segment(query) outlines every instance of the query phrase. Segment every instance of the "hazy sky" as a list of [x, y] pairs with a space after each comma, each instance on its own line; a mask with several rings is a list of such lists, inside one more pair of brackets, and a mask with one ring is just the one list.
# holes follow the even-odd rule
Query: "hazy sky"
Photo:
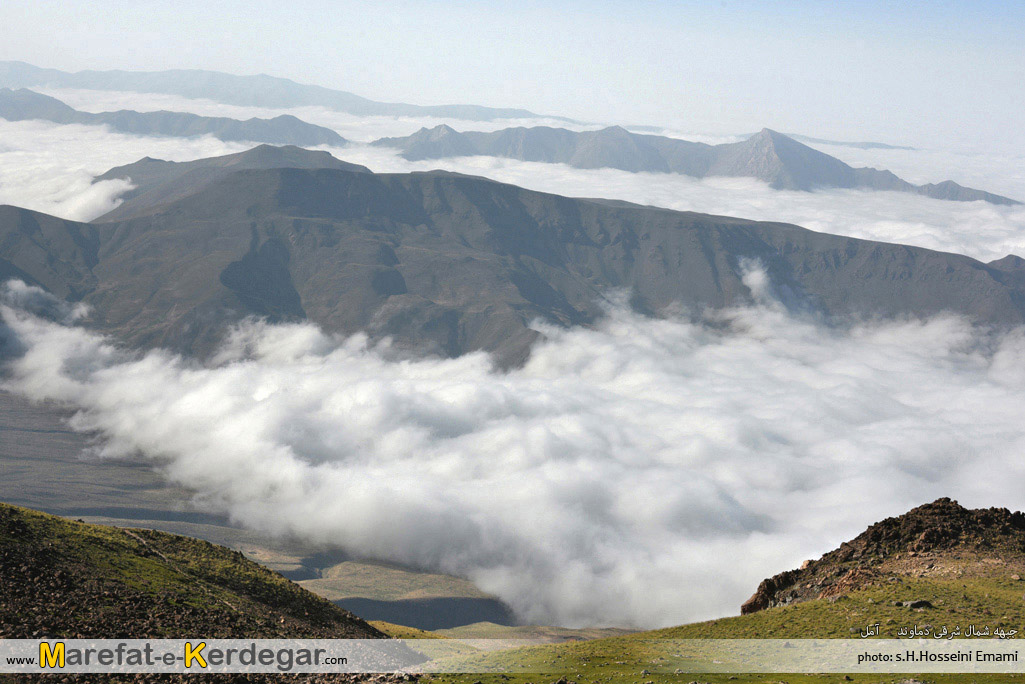
[[871, 138], [926, 144], [1017, 149], [1025, 123], [1025, 49], [1025, 2], [986, 0], [907, 2], [771, 2], [561, 1], [497, 0], [488, 2], [383, 0], [374, 3], [327, 0], [116, 1], [112, 0], [6, 0], [0, 7], [0, 57], [65, 69], [102, 68], [154, 69], [196, 67], [242, 73], [262, 72], [348, 90], [376, 99], [424, 103], [463, 102], [527, 108], [592, 120], [673, 125], [700, 132], [745, 132], [765, 126], [817, 135]]

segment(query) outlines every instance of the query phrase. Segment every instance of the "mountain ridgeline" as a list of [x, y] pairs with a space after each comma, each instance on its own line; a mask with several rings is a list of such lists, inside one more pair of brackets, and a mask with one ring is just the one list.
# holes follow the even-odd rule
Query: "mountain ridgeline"
[[206, 70], [172, 70], [153, 72], [125, 71], [121, 70], [68, 72], [37, 67], [20, 61], [0, 61], [0, 87], [17, 88], [48, 87], [177, 95], [188, 98], [201, 98], [232, 105], [277, 108], [316, 106], [360, 116], [430, 116], [483, 121], [514, 118], [531, 118], [539, 116], [523, 109], [485, 107], [474, 105], [443, 105], [423, 106], [410, 104], [377, 102], [351, 93], [265, 75], [242, 76]]
[[13, 207], [0, 207], [0, 276], [20, 278], [64, 298], [90, 304], [92, 326], [138, 348], [162, 346], [202, 356], [214, 349], [228, 325], [252, 314], [274, 321], [309, 320], [334, 333], [364, 332], [415, 352], [453, 356], [476, 350], [491, 351], [502, 366], [522, 363], [538, 334], [530, 325], [539, 318], [564, 326], [592, 324], [604, 314], [603, 297], [614, 288], [628, 290], [635, 310], [654, 315], [681, 304], [698, 310], [750, 303], [753, 295], [744, 282], [746, 263], [759, 262], [788, 305], [829, 315], [929, 315], [948, 310], [996, 325], [1025, 322], [1025, 262], [1013, 256], [986, 264], [964, 256], [814, 232], [796, 226], [652, 208], [620, 202], [568, 198], [454, 173], [375, 174], [321, 152], [261, 146], [240, 154], [180, 164], [147, 159], [101, 176], [130, 178], [138, 187], [116, 210], [92, 223], [77, 223]]
[[270, 143], [281, 145], [344, 145], [347, 141], [333, 130], [307, 123], [291, 115], [283, 115], [269, 119], [253, 118], [246, 120], [200, 116], [192, 113], [167, 111], [139, 112], [129, 110], [95, 113], [79, 111], [59, 100], [27, 89], [13, 90], [4, 87], [0, 91], [0, 118], [11, 121], [42, 120], [65, 124], [106, 125], [112, 130], [127, 134], [178, 137], [195, 137], [209, 135], [224, 141], [244, 141]]
[[699, 178], [711, 176], [750, 177], [764, 181], [776, 189], [809, 191], [818, 188], [850, 188], [907, 192], [943, 200], [966, 201], [981, 200], [997, 204], [1019, 204], [1016, 200], [961, 186], [951, 181], [922, 185], [911, 184], [888, 171], [871, 168], [856, 168], [780, 133], [766, 129], [742, 142], [712, 145], [653, 135], [633, 133], [617, 126], [594, 131], [581, 132], [549, 127], [519, 127], [490, 132], [458, 132], [445, 124], [404, 137], [379, 139], [373, 145], [400, 149], [403, 157], [411, 161], [461, 156], [484, 155], [547, 163], [562, 163], [583, 169], [612, 168], [632, 172], [677, 173]]

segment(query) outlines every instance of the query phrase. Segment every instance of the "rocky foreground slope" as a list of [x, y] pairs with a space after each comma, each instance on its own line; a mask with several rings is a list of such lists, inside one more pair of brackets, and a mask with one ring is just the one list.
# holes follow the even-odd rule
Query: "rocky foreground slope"
[[[681, 681], [723, 684], [833, 684], [844, 681], [865, 684], [1005, 684], [1023, 679], [1021, 674], [728, 674], [698, 674], [679, 656], [681, 639], [859, 639], [871, 629], [879, 638], [905, 638], [911, 627], [931, 641], [948, 628], [968, 637], [972, 627], [990, 636], [1000, 630], [1019, 639], [1025, 632], [1025, 516], [1002, 509], [969, 510], [949, 499], [941, 499], [871, 526], [864, 533], [799, 570], [783, 573], [763, 582], [742, 615], [604, 639], [501, 651], [487, 656], [483, 662], [513, 674], [511, 682], [482, 678], [484, 684], [522, 684], [539, 681], [534, 672], [544, 672], [549, 680], [559, 675], [579, 684], [674, 684]], [[437, 677], [437, 684], [462, 684], [458, 677]]]
[[[60, 637], [79, 638], [383, 638], [383, 634], [359, 618], [310, 593], [281, 576], [246, 559], [240, 553], [199, 540], [148, 530], [115, 528], [81, 523], [0, 503], [0, 639]], [[304, 678], [292, 675], [290, 681], [348, 681], [352, 678]], [[171, 681], [150, 676], [126, 676], [125, 681]], [[115, 678], [79, 677], [73, 681], [120, 681]]]
[[838, 597], [903, 576], [916, 577], [945, 577], [986, 574], [1006, 575], [1011, 581], [1020, 581], [1022, 576], [1014, 569], [1025, 562], [1025, 513], [999, 508], [968, 510], [948, 498], [942, 498], [897, 517], [891, 517], [871, 526], [862, 534], [816, 560], [808, 561], [799, 569], [784, 572], [763, 581], [753, 596], [742, 605], [742, 615], [774, 607], [817, 599]]

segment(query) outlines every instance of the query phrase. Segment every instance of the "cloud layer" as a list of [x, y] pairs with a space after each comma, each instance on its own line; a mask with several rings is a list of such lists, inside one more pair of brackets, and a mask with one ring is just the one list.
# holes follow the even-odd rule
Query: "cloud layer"
[[[811, 193], [776, 191], [753, 179], [721, 178], [697, 179], [671, 174], [637, 174], [609, 169], [586, 170], [560, 165], [481, 157], [408, 162], [389, 150], [358, 144], [386, 135], [406, 135], [422, 127], [448, 123], [459, 129], [501, 128], [510, 125], [567, 124], [539, 121], [460, 122], [451, 120], [392, 117], [356, 117], [320, 108], [300, 108], [287, 111], [313, 123], [330, 127], [357, 144], [341, 148], [326, 148], [341, 159], [364, 164], [378, 172], [406, 172], [439, 168], [484, 176], [538, 190], [574, 196], [613, 198], [675, 209], [799, 224], [812, 230], [962, 253], [987, 261], [1013, 253], [1025, 256], [1025, 208], [941, 201], [907, 194], [836, 190]], [[112, 133], [104, 127], [0, 122], [0, 201], [86, 221], [111, 209], [128, 186], [123, 183], [90, 184], [91, 178], [116, 165], [133, 162], [144, 156], [185, 160], [240, 151], [250, 145], [225, 143], [211, 138], [189, 139], [137, 137]], [[1025, 162], [1012, 156], [935, 150], [859, 150], [854, 148], [819, 146], [850, 164], [886, 167], [917, 183], [950, 178], [986, 190], [1025, 200]], [[278, 115], [285, 110], [240, 107], [170, 96], [79, 90], [47, 91], [81, 109], [96, 111], [125, 107], [142, 110], [167, 109], [241, 118]], [[690, 133], [662, 131], [690, 139], [703, 138]]]
[[[59, 401], [77, 410], [74, 426], [106, 436], [100, 456], [150, 461], [173, 481], [193, 488], [202, 503], [254, 528], [466, 577], [507, 600], [525, 620], [547, 623], [657, 626], [732, 613], [760, 579], [831, 548], [876, 520], [940, 496], [956, 496], [969, 505], [1023, 508], [1021, 451], [1025, 443], [1025, 331], [984, 331], [954, 317], [829, 328], [784, 312], [766, 295], [757, 306], [706, 316], [686, 312], [664, 321], [642, 318], [615, 304], [596, 329], [553, 330], [522, 369], [497, 374], [482, 354], [451, 360], [399, 360], [385, 347], [368, 347], [364, 338], [334, 339], [309, 325], [241, 327], [208, 368], [161, 352], [135, 356], [73, 324], [84, 312], [57, 305], [35, 289], [9, 284], [0, 293], [4, 322], [0, 350], [12, 357], [8, 387], [34, 398]], [[697, 179], [482, 158], [409, 163], [388, 150], [357, 145], [330, 151], [383, 173], [445, 168], [566, 195], [616, 198], [678, 209], [791, 222], [816, 230], [966, 253], [986, 260], [1025, 251], [1025, 209], [857, 191], [780, 192], [748, 179]], [[95, 175], [146, 156], [183, 160], [241, 151], [246, 144], [120, 135], [100, 127], [0, 121], [0, 201], [84, 221], [111, 209], [127, 183], [90, 184]], [[827, 150], [848, 161], [889, 167], [912, 180], [966, 179], [945, 167], [958, 164], [975, 186], [1025, 199], [1020, 160], [924, 152], [837, 149]], [[313, 109], [291, 112], [358, 141], [405, 133], [440, 121], [376, 117], [364, 119]], [[68, 100], [79, 107], [182, 108], [182, 103], [147, 96], [93, 95]], [[238, 116], [268, 113], [187, 101], [199, 113]], [[755, 269], [748, 284], [769, 288]]]
[[[77, 410], [71, 425], [106, 437], [99, 456], [149, 461], [175, 482], [189, 486], [208, 509], [226, 511], [246, 526], [437, 571], [464, 575], [509, 602], [523, 619], [544, 624], [660, 626], [733, 613], [761, 579], [828, 550], [876, 520], [940, 496], [954, 496], [967, 505], [1025, 507], [1020, 454], [1025, 444], [1025, 331], [992, 333], [953, 317], [830, 328], [788, 314], [764, 294], [757, 305], [708, 316], [681, 315], [664, 321], [639, 317], [616, 303], [596, 329], [549, 330], [525, 368], [497, 373], [482, 354], [451, 360], [401, 360], [361, 338], [334, 339], [310, 325], [244, 324], [207, 368], [161, 352], [132, 356], [85, 330], [38, 318], [7, 302], [0, 312], [24, 353], [10, 362], [7, 387], [37, 400], [55, 400]], [[752, 270], [747, 283], [765, 293], [765, 276]]]
[[[999, 206], [981, 202], [949, 202], [904, 193], [849, 190], [825, 190], [813, 192], [778, 191], [752, 178], [716, 178], [696, 179], [676, 174], [634, 173], [612, 169], [577, 169], [566, 165], [527, 162], [489, 157], [472, 157], [410, 162], [383, 148], [350, 147], [331, 150], [336, 156], [365, 165], [377, 172], [401, 172], [443, 169], [487, 177], [536, 190], [571, 196], [611, 198], [679, 210], [796, 224], [817, 231], [960, 253], [987, 261], [1012, 253], [1025, 256], [1025, 206]], [[1025, 187], [1020, 196], [1025, 200]]]
[[575, 130], [592, 130], [603, 127], [596, 124], [574, 124], [559, 119], [539, 118], [486, 121], [470, 121], [438, 117], [359, 116], [316, 106], [287, 108], [275, 108], [231, 105], [204, 99], [187, 98], [173, 95], [77, 89], [33, 88], [83, 111], [97, 112], [130, 109], [138, 111], [157, 111], [161, 110], [187, 112], [205, 116], [220, 116], [238, 119], [259, 118], [271, 118], [288, 113], [310, 123], [331, 128], [348, 140], [365, 143], [384, 137], [411, 135], [421, 128], [447, 124], [459, 130], [496, 130], [512, 126], [534, 126], [543, 125], [569, 128]]
[[112, 209], [130, 185], [121, 181], [92, 184], [93, 178], [116, 166], [134, 162], [145, 156], [180, 161], [241, 151], [253, 145], [228, 143], [209, 137], [189, 139], [133, 136], [111, 132], [106, 126], [62, 125], [39, 121], [10, 122], [0, 119], [0, 204], [11, 204], [75, 220], [89, 220]]

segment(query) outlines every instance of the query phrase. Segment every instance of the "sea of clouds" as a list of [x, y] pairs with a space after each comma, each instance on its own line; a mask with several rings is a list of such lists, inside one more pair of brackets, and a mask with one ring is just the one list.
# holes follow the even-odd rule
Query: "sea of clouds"
[[75, 220], [89, 220], [114, 208], [122, 194], [131, 187], [130, 183], [120, 180], [93, 183], [93, 179], [113, 167], [134, 162], [145, 156], [181, 161], [236, 152], [251, 148], [250, 144], [226, 143], [211, 137], [190, 139], [134, 136], [111, 132], [106, 126], [62, 125], [40, 121], [12, 122], [0, 119], [0, 204], [11, 204]]
[[[435, 571], [462, 574], [510, 603], [525, 621], [574, 625], [660, 626], [733, 613], [761, 579], [818, 555], [877, 520], [944, 495], [971, 505], [1023, 508], [1021, 451], [1025, 443], [1025, 332], [980, 329], [957, 317], [828, 326], [787, 312], [771, 299], [764, 274], [753, 266], [746, 280], [760, 301], [748, 307], [711, 314], [682, 311], [661, 321], [637, 316], [612, 295], [607, 317], [592, 329], [543, 329], [546, 338], [523, 368], [498, 373], [482, 353], [452, 360], [405, 359], [360, 337], [335, 338], [310, 325], [243, 324], [208, 366], [163, 352], [133, 354], [78, 325], [85, 312], [57, 305], [30, 287], [4, 286], [0, 343], [10, 357], [6, 389], [75, 410], [72, 426], [105, 437], [96, 456], [148, 461], [171, 481], [194, 489], [201, 504], [253, 528]], [[1025, 208], [949, 202], [902, 194], [849, 191], [779, 192], [757, 181], [630, 173], [484, 158], [407, 162], [388, 150], [356, 144], [331, 152], [384, 173], [444, 168], [567, 195], [615, 198], [672, 208], [795, 223], [817, 230], [960, 252], [987, 260], [1025, 251]], [[115, 207], [129, 182], [90, 183], [95, 175], [146, 156], [182, 160], [242, 151], [246, 144], [121, 135], [102, 127], [0, 121], [0, 201], [85, 221]], [[829, 148], [847, 162], [887, 167], [918, 183], [949, 178], [1025, 200], [1021, 161], [995, 154]], [[242, 117], [281, 114], [171, 98], [80, 91], [54, 93], [80, 109], [179, 109]], [[441, 121], [352, 116], [313, 109], [291, 112], [359, 141], [409, 133]], [[509, 126], [451, 121], [457, 129]]]
[[525, 621], [549, 624], [654, 627], [734, 613], [761, 579], [823, 553], [875, 521], [944, 495], [974, 506], [1024, 507], [1025, 331], [983, 331], [956, 317], [830, 327], [789, 313], [770, 298], [764, 273], [754, 268], [745, 279], [759, 300], [750, 306], [701, 316], [683, 313], [661, 320], [639, 317], [613, 298], [606, 319], [593, 329], [550, 329], [524, 368], [496, 372], [485, 355], [399, 361], [361, 336], [334, 338], [309, 325], [243, 324], [206, 367], [162, 351], [135, 355], [70, 322], [82, 313], [39, 304], [46, 297], [23, 286], [7, 285], [0, 314], [16, 355], [9, 365], [5, 388], [39, 401], [54, 401], [75, 411], [72, 427], [104, 436], [98, 457], [149, 461], [172, 482], [193, 488], [201, 505], [257, 530], [345, 548], [353, 553], [466, 577], [508, 602]]
[[[475, 157], [408, 162], [389, 149], [369, 147], [364, 143], [386, 136], [408, 135], [421, 127], [446, 123], [460, 130], [488, 130], [514, 125], [555, 125], [584, 130], [599, 126], [544, 120], [479, 122], [401, 117], [359, 117], [315, 107], [284, 110], [234, 106], [173, 96], [79, 90], [44, 90], [82, 110], [99, 111], [128, 107], [146, 111], [165, 109], [241, 118], [289, 113], [336, 130], [354, 143], [342, 148], [323, 147], [342, 159], [365, 165], [377, 172], [402, 172], [441, 169], [484, 176], [538, 190], [573, 196], [614, 198], [673, 209], [792, 223], [819, 231], [962, 253], [987, 261], [1014, 253], [1025, 256], [1025, 206], [998, 206], [980, 202], [963, 203], [943, 201], [903, 193], [848, 190], [825, 190], [812, 193], [773, 190], [758, 180], [738, 178], [695, 179], [675, 174], [630, 173], [612, 169], [580, 170], [565, 165], [534, 163], [488, 157]], [[148, 155], [178, 161], [241, 151], [251, 145], [227, 143], [211, 138], [181, 139], [121, 135], [98, 126], [63, 126], [41, 122], [0, 122], [0, 201], [85, 221], [112, 209], [128, 186], [125, 182], [90, 183], [93, 176]], [[818, 145], [821, 149], [852, 164], [888, 168], [916, 183], [950, 179], [978, 188], [1025, 200], [1025, 159], [998, 151], [861, 149], [835, 145]], [[714, 143], [739, 139], [666, 130], [661, 133]]]

